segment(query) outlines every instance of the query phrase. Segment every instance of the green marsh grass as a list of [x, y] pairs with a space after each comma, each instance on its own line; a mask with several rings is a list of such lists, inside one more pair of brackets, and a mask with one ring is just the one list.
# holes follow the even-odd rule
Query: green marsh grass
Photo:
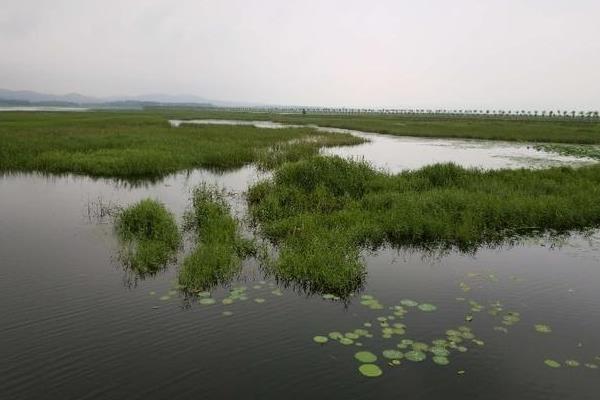
[[189, 292], [205, 290], [219, 284], [227, 283], [239, 272], [242, 260], [256, 251], [252, 242], [242, 237], [239, 232], [238, 221], [233, 217], [222, 192], [206, 185], [202, 185], [194, 190], [192, 211], [186, 217], [186, 229], [195, 231], [198, 236], [197, 246], [193, 251], [184, 261], [178, 276], [179, 284]]
[[181, 242], [181, 236], [173, 215], [160, 203], [151, 199], [145, 199], [123, 210], [117, 215], [115, 228], [119, 239], [122, 244], [121, 258], [124, 264], [140, 275], [151, 274], [156, 272], [173, 260]]
[[348, 292], [365, 272], [359, 257], [360, 250], [386, 245], [425, 248], [457, 248], [468, 252], [480, 246], [501, 243], [508, 238], [550, 232], [563, 232], [600, 226], [600, 166], [577, 168], [560, 167], [543, 170], [510, 170], [488, 171], [462, 168], [452, 164], [440, 164], [394, 175], [374, 170], [369, 165], [336, 157], [319, 156], [293, 163], [288, 163], [276, 170], [272, 179], [258, 183], [249, 190], [248, 199], [252, 218], [258, 224], [260, 232], [280, 248], [280, 254], [271, 267], [283, 277], [304, 281], [320, 290], [342, 295]]
[[254, 162], [267, 166], [275, 166], [282, 162], [316, 154], [321, 146], [352, 145], [364, 140], [345, 134], [331, 134], [319, 132], [309, 128], [263, 129], [247, 126], [184, 125], [176, 128], [171, 126], [165, 116], [155, 112], [85, 112], [75, 113], [3, 112], [0, 116], [0, 172], [38, 172], [58, 174], [70, 173], [101, 177], [119, 178], [127, 180], [156, 179], [178, 171], [199, 168], [223, 170], [235, 169]]

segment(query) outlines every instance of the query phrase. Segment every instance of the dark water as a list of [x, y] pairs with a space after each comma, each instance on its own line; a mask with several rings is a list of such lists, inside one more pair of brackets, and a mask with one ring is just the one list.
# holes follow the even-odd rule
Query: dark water
[[[248, 300], [222, 306], [227, 288], [217, 288], [211, 295], [220, 302], [210, 306], [187, 302], [175, 289], [176, 266], [145, 280], [123, 270], [116, 259], [117, 245], [110, 221], [88, 216], [89, 205], [99, 202], [126, 205], [146, 197], [158, 198], [180, 217], [188, 205], [189, 190], [202, 181], [216, 182], [236, 193], [230, 198], [240, 213], [244, 210], [242, 193], [257, 173], [250, 167], [222, 176], [200, 171], [173, 176], [160, 183], [133, 188], [110, 181], [76, 177], [53, 178], [36, 175], [4, 176], [0, 181], [0, 399], [328, 399], [598, 399], [600, 386], [600, 369], [585, 368], [584, 363], [600, 364], [600, 303], [600, 240], [573, 237], [560, 248], [533, 242], [505, 249], [482, 249], [475, 255], [450, 254], [439, 256], [385, 250], [365, 256], [369, 270], [365, 290], [346, 304], [282, 287], [283, 296], [273, 295], [274, 279], [263, 276], [252, 261], [248, 261], [237, 285], [247, 285]], [[426, 342], [443, 336], [446, 330], [467, 324], [485, 345], [468, 344], [468, 353], [452, 352], [449, 366], [434, 365], [429, 359], [419, 364], [402, 359], [402, 365], [391, 368], [384, 362], [380, 351], [395, 347], [401, 338], [383, 339], [376, 328], [369, 328], [375, 337], [361, 339], [362, 347], [330, 341], [321, 347], [311, 338], [333, 331], [349, 332], [392, 312], [388, 308], [407, 298], [436, 305], [439, 309], [431, 314], [411, 309], [402, 321], [408, 326], [405, 337]], [[501, 318], [483, 312], [471, 312], [467, 301], [472, 299], [485, 306], [500, 300], [506, 310], [519, 312], [522, 320], [503, 333], [492, 328], [501, 325]], [[377, 353], [384, 375], [373, 380], [359, 375], [353, 354], [361, 349]], [[373, 311], [359, 303], [361, 294], [373, 294], [387, 308]], [[553, 369], [543, 364], [546, 359], [579, 361], [582, 366]], [[553, 329], [551, 334], [536, 333], [533, 324], [547, 324]], [[473, 322], [465, 322], [466, 314], [473, 314]]]

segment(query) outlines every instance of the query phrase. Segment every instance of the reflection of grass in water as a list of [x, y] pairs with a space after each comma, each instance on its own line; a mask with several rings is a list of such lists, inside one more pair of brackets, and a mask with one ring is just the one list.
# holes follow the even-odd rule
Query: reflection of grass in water
[[126, 265], [141, 275], [155, 272], [166, 265], [173, 257], [179, 246], [181, 238], [177, 225], [173, 216], [161, 203], [150, 199], [145, 199], [125, 209], [117, 216], [116, 227], [119, 239], [124, 244], [121, 253], [121, 258]]
[[453, 247], [469, 251], [483, 244], [494, 244], [516, 235], [531, 235], [553, 230], [560, 231], [589, 228], [600, 225], [600, 167], [594, 166], [575, 169], [566, 167], [543, 170], [511, 170], [491, 171], [469, 170], [452, 164], [434, 165], [415, 171], [392, 175], [376, 171], [365, 164], [332, 157], [316, 157], [295, 163], [286, 164], [276, 171], [272, 180], [259, 183], [250, 189], [248, 198], [252, 217], [260, 224], [262, 232], [280, 248], [280, 256], [273, 264], [273, 269], [284, 277], [307, 282], [334, 294], [342, 294], [363, 275], [363, 267], [358, 258], [358, 250], [389, 244], [397, 246]]
[[239, 270], [243, 258], [254, 252], [253, 244], [240, 236], [236, 219], [231, 215], [228, 205], [223, 197], [223, 193], [207, 186], [201, 186], [193, 192], [193, 209], [186, 217], [186, 224], [188, 229], [194, 229], [199, 237], [199, 242], [195, 250], [185, 259], [179, 274], [179, 283], [189, 291], [206, 289], [220, 283], [225, 283], [232, 279]]

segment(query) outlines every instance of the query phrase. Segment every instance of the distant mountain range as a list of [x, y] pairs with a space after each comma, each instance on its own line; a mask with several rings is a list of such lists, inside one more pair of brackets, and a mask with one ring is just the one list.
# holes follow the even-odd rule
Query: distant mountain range
[[204, 106], [236, 107], [241, 106], [262, 106], [261, 104], [213, 100], [207, 99], [193, 95], [185, 95], [153, 94], [134, 96], [93, 97], [75, 93], [70, 93], [62, 95], [49, 94], [26, 90], [13, 91], [15, 90], [0, 89], [0, 105], [19, 105], [82, 106], [88, 107], [95, 106], [141, 107], [147, 105]]

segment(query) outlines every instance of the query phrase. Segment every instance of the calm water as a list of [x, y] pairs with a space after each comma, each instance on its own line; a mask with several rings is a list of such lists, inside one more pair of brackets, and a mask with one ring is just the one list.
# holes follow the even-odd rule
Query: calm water
[[[407, 253], [387, 249], [363, 254], [369, 269], [365, 288], [346, 304], [278, 285], [272, 277], [264, 277], [252, 259], [246, 262], [239, 280], [232, 286], [246, 285], [249, 299], [225, 306], [219, 301], [227, 296], [228, 288], [217, 287], [211, 295], [220, 302], [209, 306], [187, 301], [175, 288], [176, 264], [154, 277], [140, 278], [120, 265], [117, 258], [118, 246], [110, 219], [100, 218], [92, 212], [99, 202], [124, 206], [147, 197], [157, 198], [180, 217], [189, 204], [190, 189], [202, 182], [217, 183], [231, 191], [230, 200], [239, 214], [244, 212], [243, 191], [259, 178], [256, 169], [249, 166], [232, 173], [218, 174], [202, 171], [174, 175], [158, 183], [135, 187], [113, 181], [70, 176], [50, 177], [35, 174], [9, 175], [0, 178], [0, 302], [3, 311], [0, 326], [0, 399], [314, 399], [372, 399], [391, 398], [426, 399], [598, 399], [600, 370], [584, 366], [585, 362], [600, 365], [600, 249], [600, 234], [589, 238], [573, 236], [560, 247], [537, 241], [499, 249], [481, 249], [476, 255]], [[483, 345], [465, 341], [466, 353], [453, 352], [448, 366], [435, 365], [430, 359], [420, 363], [403, 360], [401, 366], [389, 367], [380, 352], [395, 347], [403, 337], [425, 342], [445, 336], [445, 331], [467, 324]], [[407, 316], [388, 321], [407, 324], [406, 335], [382, 338], [377, 317], [394, 315], [387, 307], [398, 305], [403, 298], [437, 305], [437, 311], [428, 313], [407, 306]], [[313, 342], [313, 336], [362, 328], [370, 321], [373, 338], [361, 338], [362, 347], [330, 341], [322, 346]], [[384, 375], [372, 380], [360, 375], [353, 354], [361, 349], [377, 353]], [[553, 369], [543, 364], [546, 359], [579, 361], [582, 366]], [[374, 295], [386, 308], [375, 311], [360, 304], [361, 295]], [[513, 326], [502, 325], [502, 315], [508, 311], [520, 313], [521, 320]], [[542, 334], [533, 330], [536, 323], [550, 325], [552, 334]], [[500, 301], [504, 312], [495, 317], [489, 314], [490, 306]], [[481, 305], [483, 311], [473, 312], [469, 300]], [[473, 322], [464, 322], [467, 315], [473, 315]]]

